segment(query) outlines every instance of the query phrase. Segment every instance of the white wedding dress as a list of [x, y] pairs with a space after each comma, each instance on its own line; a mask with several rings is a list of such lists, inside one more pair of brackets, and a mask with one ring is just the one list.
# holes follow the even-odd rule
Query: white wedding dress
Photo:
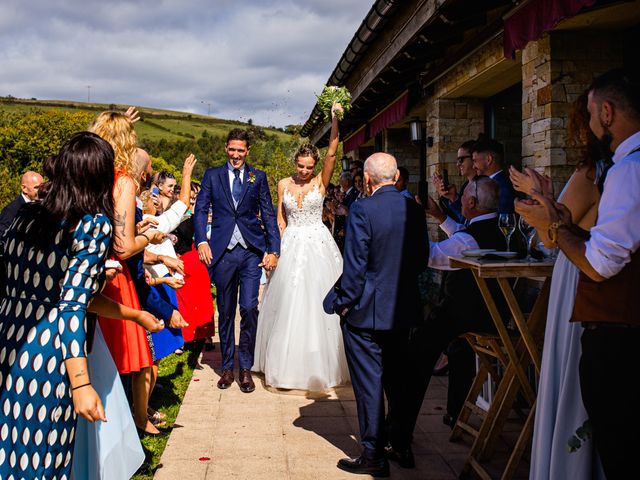
[[327, 315], [323, 309], [322, 301], [342, 272], [342, 256], [329, 231], [322, 222], [323, 197], [317, 185], [305, 195], [300, 206], [289, 191], [285, 189], [283, 201], [287, 222], [281, 241], [281, 254], [278, 264], [265, 288], [259, 313], [253, 371], [264, 372], [267, 385], [277, 388], [321, 391], [348, 382], [349, 376], [338, 315]]

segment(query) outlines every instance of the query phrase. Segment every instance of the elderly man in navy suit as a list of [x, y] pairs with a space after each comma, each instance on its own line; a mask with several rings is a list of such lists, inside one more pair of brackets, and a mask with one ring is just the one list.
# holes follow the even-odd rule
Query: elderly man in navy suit
[[[366, 160], [364, 167], [364, 182], [370, 196], [352, 205], [346, 228], [343, 274], [324, 300], [325, 312], [340, 314], [347, 359], [357, 404], [361, 442], [363, 447], [362, 455], [355, 459], [340, 459], [338, 468], [353, 473], [388, 476], [389, 468], [387, 457], [396, 460], [404, 467], [413, 467], [413, 456], [410, 449], [410, 432], [393, 427], [407, 425], [402, 419], [401, 399], [411, 366], [405, 362], [409, 331], [420, 322], [422, 311], [417, 277], [428, 265], [428, 239], [423, 212], [416, 202], [403, 196], [395, 187], [398, 174], [395, 157], [384, 153], [375, 153]], [[390, 431], [385, 431], [384, 394], [393, 420]]]
[[[248, 132], [234, 128], [228, 135], [225, 148], [227, 162], [221, 167], [208, 169], [205, 173], [197, 200], [194, 215], [195, 239], [200, 260], [209, 267], [210, 276], [217, 288], [217, 302], [219, 317], [219, 330], [222, 355], [222, 374], [217, 386], [221, 389], [227, 389], [234, 381], [234, 363], [235, 343], [234, 324], [239, 291], [239, 301], [241, 318], [238, 360], [240, 372], [240, 390], [248, 394], [256, 388], [249, 369], [253, 366], [258, 313], [258, 297], [262, 265], [269, 271], [276, 267], [280, 249], [280, 237], [266, 175], [263, 171], [257, 170], [245, 163], [250, 148]], [[209, 208], [213, 209], [210, 241], [205, 238]]]

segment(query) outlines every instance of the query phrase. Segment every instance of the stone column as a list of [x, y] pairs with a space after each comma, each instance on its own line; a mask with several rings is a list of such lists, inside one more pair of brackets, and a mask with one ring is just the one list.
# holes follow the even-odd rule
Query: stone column
[[594, 77], [612, 68], [623, 65], [623, 47], [622, 36], [616, 33], [591, 31], [587, 32], [569, 31], [558, 31], [547, 34], [537, 41], [530, 42], [522, 53], [522, 71], [523, 93], [522, 116], [522, 145], [523, 165], [534, 167], [540, 172], [551, 176], [554, 180], [556, 191], [560, 190], [573, 171], [579, 159], [579, 151], [566, 146], [566, 134], [567, 122], [572, 104], [589, 85]]

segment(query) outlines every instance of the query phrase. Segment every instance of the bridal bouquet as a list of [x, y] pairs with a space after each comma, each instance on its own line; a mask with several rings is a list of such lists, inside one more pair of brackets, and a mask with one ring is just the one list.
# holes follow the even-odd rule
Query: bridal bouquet
[[351, 95], [346, 87], [329, 86], [325, 86], [321, 95], [317, 96], [318, 100], [318, 104], [324, 116], [325, 121], [331, 121], [331, 109], [334, 103], [340, 103], [343, 109], [343, 113], [339, 111], [335, 113], [339, 121], [343, 120], [344, 113], [347, 113], [351, 108]]

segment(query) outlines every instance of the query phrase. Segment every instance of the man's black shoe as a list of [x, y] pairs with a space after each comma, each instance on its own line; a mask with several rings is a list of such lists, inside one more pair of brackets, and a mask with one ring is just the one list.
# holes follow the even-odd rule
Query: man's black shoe
[[345, 471], [355, 474], [367, 474], [376, 477], [389, 477], [389, 464], [386, 458], [375, 459], [375, 460], [365, 458], [363, 455], [355, 459], [345, 458], [338, 461], [337, 467]]
[[395, 461], [400, 467], [409, 469], [411, 468], [415, 468], [415, 461], [413, 453], [411, 447], [407, 447], [406, 449], [396, 449], [391, 446], [385, 447], [385, 455], [388, 460]]

